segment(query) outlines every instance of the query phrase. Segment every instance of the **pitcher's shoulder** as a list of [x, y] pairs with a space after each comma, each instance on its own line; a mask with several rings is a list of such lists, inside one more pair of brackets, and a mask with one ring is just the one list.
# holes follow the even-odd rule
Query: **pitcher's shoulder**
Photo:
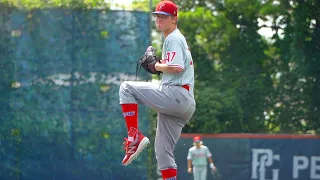
[[173, 33], [169, 34], [165, 40], [166, 41], [184, 41], [187, 39], [179, 32], [181, 31], [174, 31]]

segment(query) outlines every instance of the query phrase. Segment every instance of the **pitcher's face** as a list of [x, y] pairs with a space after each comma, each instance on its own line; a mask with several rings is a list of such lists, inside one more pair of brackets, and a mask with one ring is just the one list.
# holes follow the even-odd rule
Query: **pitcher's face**
[[173, 16], [169, 16], [160, 14], [156, 14], [155, 17], [155, 22], [157, 29], [157, 30], [162, 31], [167, 31], [172, 29], [176, 24], [177, 17]]

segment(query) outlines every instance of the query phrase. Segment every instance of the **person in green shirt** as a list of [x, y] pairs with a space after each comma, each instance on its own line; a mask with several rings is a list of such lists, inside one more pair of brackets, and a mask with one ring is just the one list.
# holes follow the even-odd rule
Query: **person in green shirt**
[[213, 163], [212, 156], [207, 146], [204, 146], [202, 141], [201, 140], [200, 136], [196, 136], [194, 137], [194, 141], [193, 145], [195, 145], [189, 149], [187, 158], [188, 162], [188, 171], [190, 174], [193, 173], [194, 180], [206, 180], [207, 176], [207, 165], [209, 160], [211, 170], [216, 172], [216, 168]]

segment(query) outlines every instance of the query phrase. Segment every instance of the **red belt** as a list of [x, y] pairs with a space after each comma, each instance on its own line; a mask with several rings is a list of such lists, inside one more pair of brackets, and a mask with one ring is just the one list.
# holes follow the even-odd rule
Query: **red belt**
[[189, 85], [182, 85], [182, 87], [189, 91], [190, 88]]

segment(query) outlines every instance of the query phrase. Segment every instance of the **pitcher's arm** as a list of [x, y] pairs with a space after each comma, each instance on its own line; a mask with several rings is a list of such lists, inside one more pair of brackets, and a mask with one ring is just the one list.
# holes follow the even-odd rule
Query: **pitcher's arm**
[[167, 64], [162, 64], [158, 62], [155, 65], [155, 69], [158, 71], [164, 72], [172, 74], [177, 73], [179, 73], [183, 71], [183, 69], [179, 67], [168, 66]]

